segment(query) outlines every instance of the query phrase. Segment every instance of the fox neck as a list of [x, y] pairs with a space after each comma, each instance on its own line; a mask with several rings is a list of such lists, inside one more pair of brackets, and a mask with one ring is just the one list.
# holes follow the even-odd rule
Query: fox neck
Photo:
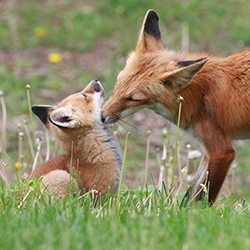
[[95, 128], [84, 133], [80, 133], [70, 140], [63, 142], [65, 148], [67, 153], [74, 163], [74, 165], [84, 165], [85, 163], [89, 166], [92, 164], [96, 164], [102, 162], [107, 162], [109, 158], [109, 164], [113, 164], [110, 162], [114, 162], [114, 164], [120, 164], [121, 160], [120, 152], [117, 149], [117, 145], [112, 145], [116, 143], [113, 137], [106, 127], [100, 125]]
[[[204, 98], [205, 92], [204, 84], [198, 84], [205, 81], [199, 81], [199, 72], [193, 79], [189, 85], [185, 88], [180, 91], [177, 91], [172, 97], [165, 95], [160, 95], [158, 101], [148, 108], [154, 110], [158, 114], [162, 116], [177, 126], [178, 120], [178, 116], [179, 110], [181, 105], [180, 126], [183, 130], [188, 131], [188, 129], [191, 133], [195, 133], [192, 128], [195, 126], [196, 120], [205, 114], [208, 107], [206, 107]], [[180, 97], [183, 98], [182, 105], [180, 102]], [[194, 136], [197, 137], [197, 135]]]

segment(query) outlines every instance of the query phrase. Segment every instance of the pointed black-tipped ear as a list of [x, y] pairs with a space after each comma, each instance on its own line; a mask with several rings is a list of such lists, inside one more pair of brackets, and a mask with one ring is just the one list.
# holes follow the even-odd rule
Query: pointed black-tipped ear
[[185, 87], [190, 83], [192, 79], [202, 68], [208, 60], [208, 58], [201, 58], [196, 60], [180, 61], [176, 63], [176, 69], [172, 70], [173, 71], [168, 71], [164, 73], [159, 77], [159, 81], [167, 85], [171, 84], [172, 86], [184, 88]]
[[52, 106], [45, 106], [40, 105], [36, 106], [33, 106], [32, 108], [32, 112], [36, 115], [37, 115], [40, 120], [46, 125], [48, 121], [48, 116], [49, 112], [52, 108]]
[[160, 31], [158, 21], [159, 23], [159, 18], [157, 14], [154, 10], [148, 10], [147, 14], [146, 12], [144, 27], [144, 32], [153, 37], [157, 40], [160, 40], [161, 38], [161, 33]]
[[157, 14], [154, 10], [148, 10], [145, 16], [141, 30], [138, 41], [136, 51], [144, 53], [146, 51], [154, 51], [161, 50], [163, 49], [163, 45], [161, 41], [161, 33], [159, 27], [159, 18]]

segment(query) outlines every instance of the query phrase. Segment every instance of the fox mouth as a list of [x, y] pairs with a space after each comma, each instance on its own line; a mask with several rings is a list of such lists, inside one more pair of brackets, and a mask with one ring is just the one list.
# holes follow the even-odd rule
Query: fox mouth
[[139, 110], [144, 109], [142, 108], [147, 108], [150, 106], [142, 105], [140, 106], [133, 107], [126, 109], [119, 114], [120, 115], [114, 114], [112, 114], [106, 117], [105, 118], [102, 114], [101, 119], [104, 124], [111, 124], [116, 122], [136, 112]]
[[118, 116], [114, 114], [106, 117], [103, 117], [103, 115], [101, 115], [101, 121], [105, 124], [111, 124], [117, 122], [119, 120], [119, 116]]

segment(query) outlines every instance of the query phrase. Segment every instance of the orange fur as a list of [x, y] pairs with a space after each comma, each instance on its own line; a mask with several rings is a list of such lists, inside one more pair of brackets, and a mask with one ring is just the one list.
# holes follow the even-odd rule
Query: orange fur
[[66, 150], [66, 154], [58, 156], [42, 164], [32, 173], [31, 177], [37, 178], [44, 176], [44, 184], [48, 184], [48, 189], [51, 193], [52, 188], [57, 186], [59, 198], [65, 193], [65, 184], [69, 179], [65, 173], [72, 174], [76, 181], [80, 180], [80, 187], [86, 191], [89, 191], [93, 189], [97, 190], [99, 194], [105, 194], [110, 191], [115, 192], [118, 187], [121, 163], [121, 158], [119, 148], [112, 135], [101, 122], [101, 107], [103, 103], [104, 90], [99, 81], [93, 80], [83, 91], [72, 95], [66, 98], [55, 107], [43, 106], [35, 106], [31, 109], [42, 121], [52, 134], [62, 142]]
[[200, 184], [204, 184], [208, 170], [209, 201], [212, 205], [217, 197], [226, 176], [231, 163], [236, 155], [232, 145], [232, 140], [239, 138], [248, 138], [250, 134], [250, 90], [249, 86], [250, 78], [250, 50], [224, 58], [211, 56], [206, 53], [199, 53], [187, 54], [164, 49], [160, 37], [160, 31], [158, 25], [158, 16], [153, 10], [149, 10], [146, 14], [136, 49], [129, 57], [125, 67], [118, 75], [113, 94], [104, 104], [102, 110], [103, 120], [107, 123], [112, 123], [145, 107], [153, 110], [176, 125], [179, 105], [177, 100], [180, 95], [184, 98], [180, 124], [181, 128], [199, 140], [204, 150], [204, 155], [197, 173], [194, 188], [197, 194], [200, 190]]

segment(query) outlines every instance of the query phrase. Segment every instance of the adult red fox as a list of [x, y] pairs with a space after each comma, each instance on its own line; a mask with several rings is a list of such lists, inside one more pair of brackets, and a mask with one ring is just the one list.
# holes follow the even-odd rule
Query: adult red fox
[[86, 191], [94, 189], [98, 191], [98, 194], [105, 194], [110, 191], [115, 192], [118, 187], [122, 161], [119, 148], [114, 138], [101, 121], [101, 109], [104, 99], [104, 90], [101, 83], [95, 79], [89, 83], [83, 91], [72, 95], [66, 98], [55, 107], [49, 106], [33, 106], [32, 110], [46, 126], [51, 133], [62, 142], [66, 150], [66, 154], [60, 155], [42, 164], [35, 169], [30, 178], [38, 178], [43, 175], [43, 184], [48, 186], [48, 192], [55, 192], [55, 196], [59, 198], [65, 196], [68, 192], [68, 188], [71, 184], [75, 190], [79, 180], [80, 187]]
[[[104, 104], [102, 110], [102, 118], [105, 123], [113, 123], [143, 108], [150, 108], [171, 122], [177, 125], [177, 120], [179, 104], [177, 100], [179, 96], [183, 96], [183, 102], [180, 125], [183, 130], [187, 132], [199, 141], [204, 149], [204, 154], [196, 175], [194, 189], [196, 195], [206, 181], [209, 188], [209, 203], [214, 204], [235, 155], [232, 145], [232, 139], [248, 138], [250, 134], [250, 50], [224, 58], [209, 56], [205, 53], [198, 53], [188, 54], [164, 49], [158, 24], [158, 14], [153, 10], [149, 10], [146, 14], [137, 45], [136, 50], [129, 55], [124, 69], [118, 74], [114, 90], [111, 96]], [[197, 200], [202, 198], [201, 195], [197, 195]]]

